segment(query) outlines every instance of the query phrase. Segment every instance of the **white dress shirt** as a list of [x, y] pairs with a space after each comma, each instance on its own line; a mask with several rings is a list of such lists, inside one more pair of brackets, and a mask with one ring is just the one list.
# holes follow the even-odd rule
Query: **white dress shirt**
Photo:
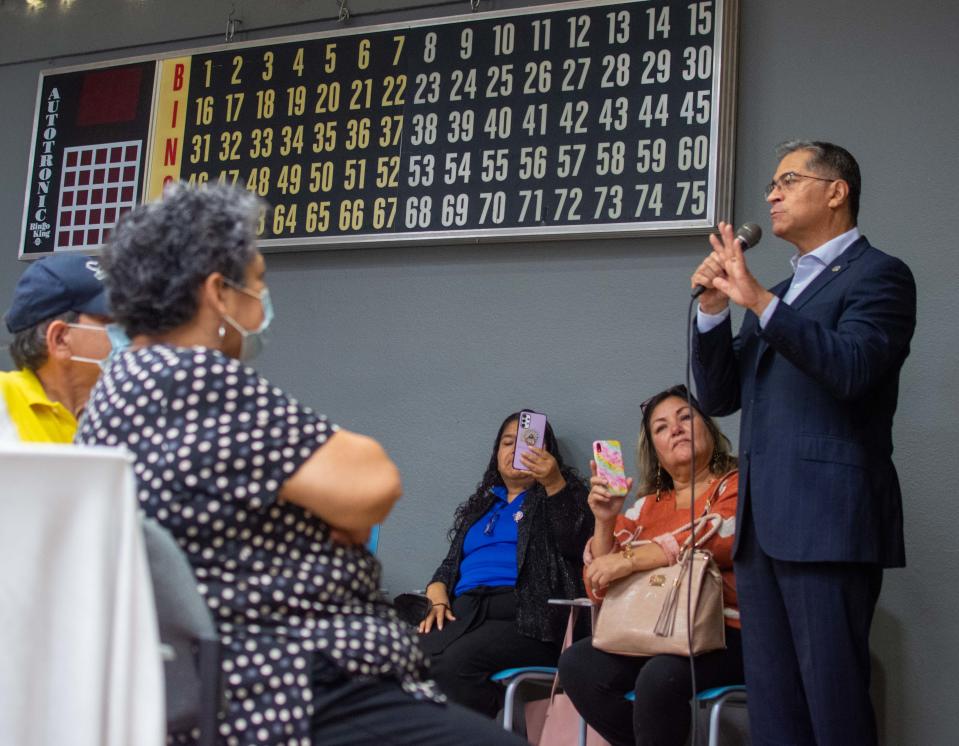
[[[782, 298], [782, 302], [790, 304], [806, 289], [821, 272], [862, 236], [857, 226], [850, 230], [833, 238], [814, 250], [804, 255], [796, 254], [789, 259], [794, 273], [787, 291]], [[731, 314], [728, 306], [717, 314], [706, 313], [700, 308], [697, 313], [697, 328], [700, 333], [706, 333], [721, 323]], [[764, 310], [759, 320], [761, 329], [765, 327], [780, 303], [780, 298], [774, 297]]]

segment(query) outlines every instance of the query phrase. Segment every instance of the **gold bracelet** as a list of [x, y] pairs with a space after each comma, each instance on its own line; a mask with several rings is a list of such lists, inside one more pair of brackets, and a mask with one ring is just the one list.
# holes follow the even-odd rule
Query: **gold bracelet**
[[623, 549], [622, 555], [628, 560], [632, 559], [634, 555], [634, 547], [630, 544], [626, 544]]

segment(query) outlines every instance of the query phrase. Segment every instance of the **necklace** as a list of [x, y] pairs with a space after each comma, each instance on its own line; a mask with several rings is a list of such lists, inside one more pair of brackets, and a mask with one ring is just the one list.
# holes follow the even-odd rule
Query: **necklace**
[[[682, 491], [687, 498], [684, 505], [680, 505], [680, 491], [674, 487], [670, 492], [658, 493], [656, 499], [658, 503], [661, 499], [674, 500], [674, 506], [677, 511], [682, 510], [689, 510], [689, 505], [688, 498], [690, 491], [690, 487], [684, 487]], [[719, 478], [718, 476], [710, 474], [709, 478], [696, 483], [695, 488], [695, 493], [698, 499], [707, 494], [711, 491]]]

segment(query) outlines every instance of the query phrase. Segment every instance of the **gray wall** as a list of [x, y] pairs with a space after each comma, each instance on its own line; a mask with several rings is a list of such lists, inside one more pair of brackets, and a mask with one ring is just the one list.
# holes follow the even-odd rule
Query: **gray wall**
[[[499, 419], [508, 412], [527, 405], [549, 413], [570, 459], [585, 469], [589, 442], [596, 437], [635, 438], [639, 400], [682, 377], [687, 277], [706, 249], [700, 238], [630, 240], [274, 254], [268, 257], [270, 287], [279, 312], [270, 346], [258, 366], [269, 378], [338, 422], [381, 439], [403, 470], [406, 495], [384, 527], [381, 548], [387, 587], [394, 592], [423, 586], [445, 551], [445, 535], [453, 509], [479, 479]], [[757, 220], [770, 237], [748, 258], [757, 276], [770, 285], [788, 274], [789, 247], [770, 236], [761, 190], [774, 169], [773, 146], [792, 135], [829, 139], [848, 146], [861, 162], [865, 186], [860, 226], [872, 241], [911, 264], [919, 287], [919, 327], [906, 365], [896, 426], [896, 459], [904, 486], [909, 568], [888, 572], [873, 633], [880, 724], [888, 744], [954, 744], [959, 722], [954, 675], [959, 668], [959, 594], [951, 572], [957, 557], [952, 489], [959, 477], [954, 449], [959, 396], [955, 369], [958, 257], [952, 227], [959, 164], [953, 142], [959, 104], [955, 91], [959, 57], [959, 5], [929, 1], [743, 0], [735, 221]], [[79, 0], [65, 11], [53, 0], [40, 12], [26, 13], [21, 2], [0, 2], [0, 174], [0, 298], [7, 299], [21, 269], [16, 254], [37, 76], [41, 68], [130, 54], [115, 51], [92, 58], [69, 54], [138, 44], [132, 54], [217, 42], [233, 2]], [[299, 32], [334, 26], [335, 2], [234, 3], [246, 30], [300, 20]], [[417, 2], [349, 0], [356, 25], [402, 19]], [[466, 0], [416, 12], [421, 16], [468, 12]], [[734, 438], [738, 429], [733, 417], [723, 425]], [[484, 11], [510, 4], [483, 1]]]

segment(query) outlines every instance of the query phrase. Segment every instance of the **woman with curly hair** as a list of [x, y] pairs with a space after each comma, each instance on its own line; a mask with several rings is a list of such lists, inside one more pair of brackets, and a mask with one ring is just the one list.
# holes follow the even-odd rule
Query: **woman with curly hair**
[[420, 627], [422, 645], [431, 658], [431, 674], [450, 699], [493, 718], [501, 704], [503, 688], [489, 681], [490, 674], [508, 667], [556, 664], [567, 617], [565, 608], [548, 606], [548, 598], [571, 598], [582, 595], [582, 546], [593, 531], [593, 518], [586, 501], [587, 491], [582, 477], [563, 463], [552, 428], [547, 424], [543, 446], [521, 455], [525, 470], [513, 467], [519, 412], [507, 416], [498, 430], [487, 469], [475, 492], [456, 510], [448, 555], [438, 568], [426, 590], [431, 606]]
[[[273, 316], [263, 257], [256, 247], [256, 223], [265, 205], [245, 190], [221, 186], [193, 189], [174, 184], [160, 201], [137, 207], [119, 223], [102, 258], [114, 316], [133, 340], [131, 347], [111, 360], [93, 393], [78, 434], [79, 443], [126, 446], [132, 455], [141, 509], [169, 530], [188, 558], [222, 639], [225, 712], [219, 726], [219, 742], [236, 746], [321, 743], [325, 746], [453, 744], [516, 744], [520, 741], [477, 714], [448, 703], [428, 675], [416, 635], [399, 619], [380, 591], [380, 565], [364, 545], [372, 526], [384, 520], [401, 494], [398, 469], [375, 440], [337, 427], [265, 380], [249, 365]], [[171, 734], [175, 743], [193, 743], [195, 733]]]

